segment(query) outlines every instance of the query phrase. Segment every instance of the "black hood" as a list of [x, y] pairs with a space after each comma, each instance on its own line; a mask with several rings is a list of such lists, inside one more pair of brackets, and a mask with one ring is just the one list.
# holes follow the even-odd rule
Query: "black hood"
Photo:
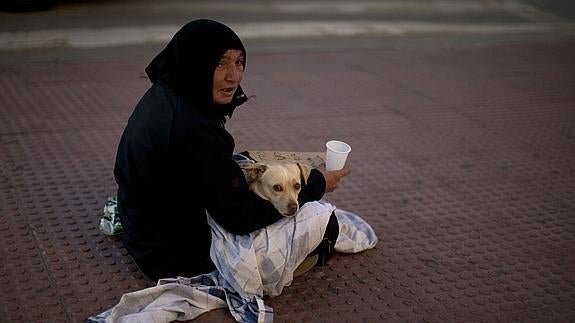
[[212, 94], [213, 78], [217, 64], [227, 50], [232, 49], [241, 50], [244, 55], [244, 66], [247, 53], [241, 41], [234, 31], [222, 23], [206, 19], [200, 19], [189, 22], [176, 33], [167, 45], [152, 61], [146, 68], [146, 72], [152, 82], [163, 80], [170, 88], [190, 102], [204, 108], [211, 113], [215, 113], [223, 115], [230, 115], [237, 106], [248, 100], [241, 87], [238, 88], [231, 103], [224, 106], [213, 104]]

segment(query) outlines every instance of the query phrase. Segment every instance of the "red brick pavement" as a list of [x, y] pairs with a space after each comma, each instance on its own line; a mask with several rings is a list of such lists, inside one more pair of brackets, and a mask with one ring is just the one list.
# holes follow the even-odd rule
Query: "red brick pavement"
[[[238, 149], [322, 150], [326, 139], [343, 139], [354, 147], [349, 162], [354, 171], [339, 191], [328, 196], [337, 206], [357, 212], [372, 224], [381, 240], [375, 249], [356, 255], [337, 255], [327, 267], [318, 268], [300, 277], [278, 297], [266, 301], [274, 308], [276, 321], [498, 321], [575, 322], [575, 59], [575, 42], [548, 44], [517, 44], [464, 48], [387, 49], [375, 51], [250, 56], [244, 88], [256, 97], [239, 109], [228, 125], [236, 140]], [[97, 229], [105, 198], [116, 188], [111, 173], [117, 141], [130, 111], [149, 83], [142, 76], [146, 61], [63, 63], [16, 66], [0, 65], [0, 322], [78, 322], [115, 304], [123, 293], [153, 285], [139, 271], [117, 239], [104, 236]], [[233, 320], [221, 309], [201, 316], [198, 321]]]

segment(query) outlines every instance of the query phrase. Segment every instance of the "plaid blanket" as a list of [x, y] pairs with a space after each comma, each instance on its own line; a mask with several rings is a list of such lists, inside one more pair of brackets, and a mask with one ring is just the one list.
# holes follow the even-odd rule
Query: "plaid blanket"
[[309, 253], [315, 249], [321, 241], [330, 216], [334, 210], [340, 226], [340, 233], [335, 246], [336, 251], [353, 253], [374, 247], [377, 242], [377, 238], [372, 228], [358, 216], [352, 213], [337, 209], [328, 202], [306, 202], [295, 217], [285, 218], [265, 228], [244, 236], [232, 235], [208, 217], [212, 232], [211, 257], [217, 267], [216, 271], [191, 278], [178, 277], [159, 280], [157, 286], [125, 294], [116, 306], [94, 317], [88, 318], [87, 322], [165, 322], [190, 320], [208, 311], [218, 308], [228, 308], [233, 317], [239, 322], [271, 322], [273, 318], [273, 310], [264, 304], [263, 299], [264, 295], [275, 296], [281, 294], [283, 288], [290, 285], [293, 279], [293, 272]]

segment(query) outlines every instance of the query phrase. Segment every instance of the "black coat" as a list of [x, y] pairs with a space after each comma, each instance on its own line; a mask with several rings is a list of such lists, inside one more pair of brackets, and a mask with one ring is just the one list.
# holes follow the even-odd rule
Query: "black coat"
[[[124, 131], [118, 148], [114, 173], [118, 187], [118, 202], [120, 219], [124, 230], [123, 239], [126, 248], [146, 274], [154, 279], [170, 276], [191, 276], [214, 269], [209, 254], [211, 240], [210, 229], [206, 220], [206, 211], [223, 227], [235, 234], [245, 234], [272, 224], [283, 216], [271, 204], [250, 191], [242, 171], [232, 159], [235, 144], [231, 135], [226, 131], [224, 113], [211, 107], [207, 109], [193, 104], [175, 92], [161, 80], [157, 80], [145, 94], [135, 108]], [[325, 181], [320, 171], [312, 170], [310, 177], [300, 193], [300, 204], [321, 198], [325, 190]]]

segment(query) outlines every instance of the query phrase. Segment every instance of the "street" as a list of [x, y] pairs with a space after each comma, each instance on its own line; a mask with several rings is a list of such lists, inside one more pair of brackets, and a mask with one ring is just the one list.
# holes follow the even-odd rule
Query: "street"
[[511, 0], [493, 1], [364, 1], [351, 3], [343, 1], [284, 2], [251, 1], [239, 3], [227, 1], [138, 1], [64, 1], [50, 10], [25, 13], [0, 12], [0, 59], [5, 62], [56, 61], [90, 58], [116, 59], [120, 58], [149, 57], [158, 51], [178, 28], [189, 20], [202, 17], [215, 19], [230, 25], [242, 37], [251, 53], [280, 53], [309, 51], [356, 50], [387, 48], [430, 46], [480, 45], [514, 41], [542, 41], [570, 39], [575, 32], [574, 16], [575, 6], [564, 1], [515, 1]]
[[[375, 248], [356, 254], [337, 254], [325, 265], [296, 278], [279, 296], [263, 299], [272, 308], [275, 322], [574, 322], [575, 318], [575, 38], [575, 3], [561, 0], [327, 1], [237, 1], [67, 0], [43, 12], [0, 12], [0, 322], [80, 322], [115, 305], [124, 294], [153, 286], [130, 257], [118, 237], [105, 236], [98, 228], [106, 199], [116, 191], [113, 168], [118, 141], [133, 108], [150, 84], [143, 70], [181, 25], [194, 18], [212, 18], [228, 24], [239, 34], [247, 47], [247, 65], [242, 87], [251, 99], [237, 110], [226, 125], [236, 142], [236, 151], [259, 150], [322, 152], [328, 139], [344, 140], [353, 147], [347, 162], [353, 171], [336, 191], [323, 197], [338, 207], [358, 214], [371, 225], [380, 239]], [[234, 318], [224, 308], [198, 316], [198, 322], [234, 322]], [[157, 225], [179, 225], [163, 222], [159, 213]]]

